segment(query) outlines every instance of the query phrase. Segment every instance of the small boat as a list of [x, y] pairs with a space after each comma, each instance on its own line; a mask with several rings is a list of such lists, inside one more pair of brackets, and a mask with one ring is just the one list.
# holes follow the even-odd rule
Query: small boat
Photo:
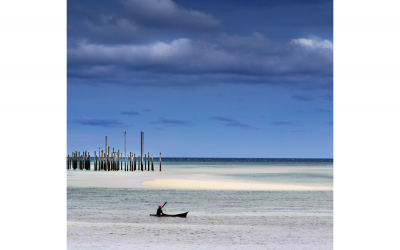
[[176, 214], [171, 214], [173, 215], [166, 214], [162, 215], [150, 214], [150, 216], [163, 217], [183, 217], [183, 218], [187, 217], [188, 212], [184, 212], [186, 213]]

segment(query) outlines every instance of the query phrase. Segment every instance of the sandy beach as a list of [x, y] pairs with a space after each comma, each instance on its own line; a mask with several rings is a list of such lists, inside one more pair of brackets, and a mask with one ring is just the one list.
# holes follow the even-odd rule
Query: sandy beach
[[285, 183], [273, 184], [275, 183], [262, 183], [240, 182], [235, 182], [213, 181], [198, 180], [188, 179], [156, 179], [158, 180], [145, 181], [140, 184], [161, 187], [183, 188], [190, 189], [210, 189], [233, 190], [331, 190], [333, 189], [328, 187], [314, 186], [296, 185]]
[[310, 191], [333, 190], [333, 182], [319, 183], [311, 183], [306, 179], [301, 182], [294, 182], [290, 179], [287, 180], [272, 178], [264, 180], [237, 178], [243, 176], [250, 175], [254, 177], [261, 176], [267, 174], [272, 176], [280, 174], [285, 174], [312, 173], [324, 171], [328, 172], [332, 170], [316, 166], [309, 167], [301, 167], [293, 169], [288, 167], [270, 168], [262, 168], [256, 167], [243, 169], [239, 168], [224, 169], [216, 167], [211, 169], [166, 167], [164, 171], [138, 171], [134, 172], [114, 171], [109, 172], [99, 171], [67, 171], [68, 186], [73, 187], [97, 187], [120, 188], [168, 188], [191, 189], [201, 189], [208, 190], [212, 189], [229, 190], [287, 190]]

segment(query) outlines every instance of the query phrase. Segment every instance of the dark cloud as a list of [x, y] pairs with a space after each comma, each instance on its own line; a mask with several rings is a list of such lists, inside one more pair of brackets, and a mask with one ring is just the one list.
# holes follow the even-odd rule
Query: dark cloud
[[225, 117], [219, 116], [215, 116], [217, 117], [211, 117], [210, 119], [216, 120], [222, 122], [225, 126], [236, 127], [244, 128], [249, 129], [259, 129], [248, 124], [244, 123], [232, 118]]
[[105, 127], [124, 127], [129, 126], [124, 123], [120, 121], [114, 119], [98, 118], [90, 118], [84, 117], [82, 118], [71, 120], [68, 122], [84, 125], [96, 126]]
[[326, 109], [316, 108], [315, 107], [315, 111], [320, 112], [326, 113], [330, 113], [331, 111]]
[[[262, 30], [266, 23], [275, 25], [276, 21], [285, 23], [289, 17], [275, 16], [273, 22], [264, 20], [269, 12], [289, 13], [291, 25], [299, 26], [299, 19], [294, 15], [299, 12], [306, 14], [311, 23], [303, 24], [308, 30], [311, 24], [319, 27], [313, 31], [321, 30], [321, 17], [327, 18], [326, 14], [332, 12], [332, 1], [310, 1], [302, 2], [286, 0], [284, 4], [275, 1], [245, 2], [236, 1], [232, 3], [215, 1], [181, 1], [177, 3], [171, 0], [78, 1], [72, 0], [67, 2], [68, 6], [67, 30], [68, 34], [68, 84], [99, 84], [103, 83], [127, 85], [179, 86], [226, 83], [267, 84], [295, 84], [299, 87], [332, 88], [333, 80], [333, 45], [331, 41], [311, 35], [305, 38], [301, 34], [313, 34], [309, 30], [295, 33], [285, 31], [291, 37], [277, 40], [273, 37], [266, 37], [262, 34], [272, 34], [270, 30]], [[312, 6], [319, 6], [326, 11], [314, 11]], [[239, 26], [245, 27], [246, 33], [236, 31]], [[214, 17], [220, 15], [226, 19], [225, 23]], [[307, 9], [297, 12], [298, 7]], [[332, 23], [326, 29], [331, 30]], [[246, 15], [239, 19], [238, 15]]]
[[197, 10], [188, 10], [184, 7], [177, 4], [171, 0], [126, 0], [124, 3], [125, 16], [141, 24], [142, 25], [157, 28], [169, 28], [206, 30], [218, 28], [221, 22], [211, 15]]
[[124, 111], [122, 112], [121, 113], [121, 114], [126, 115], [139, 115], [139, 113], [135, 111]]
[[298, 126], [301, 124], [298, 122], [282, 121], [275, 121], [270, 123], [273, 125], [286, 126]]
[[311, 96], [306, 94], [293, 94], [291, 97], [291, 98], [296, 99], [302, 101], [309, 101], [314, 100], [314, 97]]
[[[330, 41], [319, 41], [311, 39], [298, 39], [291, 42], [281, 44], [282, 49], [281, 54], [274, 55], [255, 53], [251, 42], [246, 43], [241, 41], [240, 49], [236, 50], [231, 47], [227, 49], [223, 44], [214, 44], [203, 41], [180, 38], [168, 43], [160, 41], [142, 45], [103, 45], [81, 42], [76, 47], [68, 49], [68, 78], [83, 78], [92, 77], [97, 71], [101, 73], [101, 80], [109, 78], [110, 82], [118, 83], [121, 79], [126, 84], [138, 84], [131, 80], [147, 82], [147, 84], [162, 84], [166, 85], [165, 81], [152, 81], [148, 78], [128, 77], [132, 74], [138, 73], [142, 75], [150, 74], [154, 77], [161, 76], [167, 73], [174, 83], [173, 75], [177, 76], [178, 80], [185, 83], [193, 83], [192, 77], [198, 80], [197, 84], [205, 84], [211, 82], [283, 83], [308, 84], [313, 81], [318, 84], [332, 85], [332, 50]], [[250, 37], [249, 42], [254, 38]]]
[[152, 124], [162, 124], [178, 126], [189, 126], [193, 124], [189, 121], [182, 120], [180, 119], [172, 118], [168, 118], [160, 117], [157, 122], [152, 122]]

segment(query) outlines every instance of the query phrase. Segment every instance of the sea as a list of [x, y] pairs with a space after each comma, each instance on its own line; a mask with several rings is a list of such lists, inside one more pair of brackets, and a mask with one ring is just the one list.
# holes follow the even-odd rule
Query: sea
[[[333, 249], [333, 159], [211, 158], [166, 158], [162, 159], [162, 171], [159, 171], [159, 161], [154, 162], [155, 171], [117, 172], [119, 173], [99, 172], [83, 170], [67, 170], [67, 249], [238, 249]], [[117, 181], [120, 176], [132, 176], [132, 180], [147, 180], [165, 178], [181, 178], [243, 183], [281, 183], [295, 185], [312, 185], [332, 188], [328, 190], [308, 191], [296, 190], [283, 191], [277, 190], [234, 190], [200, 189], [156, 187], [141, 185], [127, 188], [104, 186], [97, 184], [92, 186], [78, 184], [86, 181], [88, 184], [96, 175], [109, 176]], [[156, 212], [158, 206], [166, 203], [163, 213], [172, 214], [181, 213], [189, 211], [187, 218], [163, 217], [154, 217], [148, 215]]]

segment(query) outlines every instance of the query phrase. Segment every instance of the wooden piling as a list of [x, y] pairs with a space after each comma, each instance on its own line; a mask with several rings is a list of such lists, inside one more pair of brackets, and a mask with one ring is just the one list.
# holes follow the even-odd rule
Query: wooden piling
[[100, 171], [104, 170], [103, 169], [103, 150], [101, 150], [100, 161]]
[[148, 158], [147, 163], [148, 167], [148, 171], [150, 171], [150, 155], [148, 151]]
[[124, 163], [125, 167], [125, 172], [127, 167], [126, 156], [126, 130], [124, 133], [124, 147], [125, 145], [124, 151], [125, 157], [124, 161], [125, 165]]
[[133, 171], [136, 171], [136, 156], [134, 153], [134, 166], [132, 167], [134, 167]]
[[144, 143], [144, 133], [145, 132], [141, 131], [141, 153], [140, 158], [141, 166], [143, 166], [143, 159]]
[[111, 159], [110, 155], [107, 156], [108, 160], [108, 171], [112, 171], [111, 168]]
[[152, 157], [152, 161], [151, 159], [152, 165], [152, 171], [154, 171], [154, 164], [153, 159], [153, 155], [151, 155]]

